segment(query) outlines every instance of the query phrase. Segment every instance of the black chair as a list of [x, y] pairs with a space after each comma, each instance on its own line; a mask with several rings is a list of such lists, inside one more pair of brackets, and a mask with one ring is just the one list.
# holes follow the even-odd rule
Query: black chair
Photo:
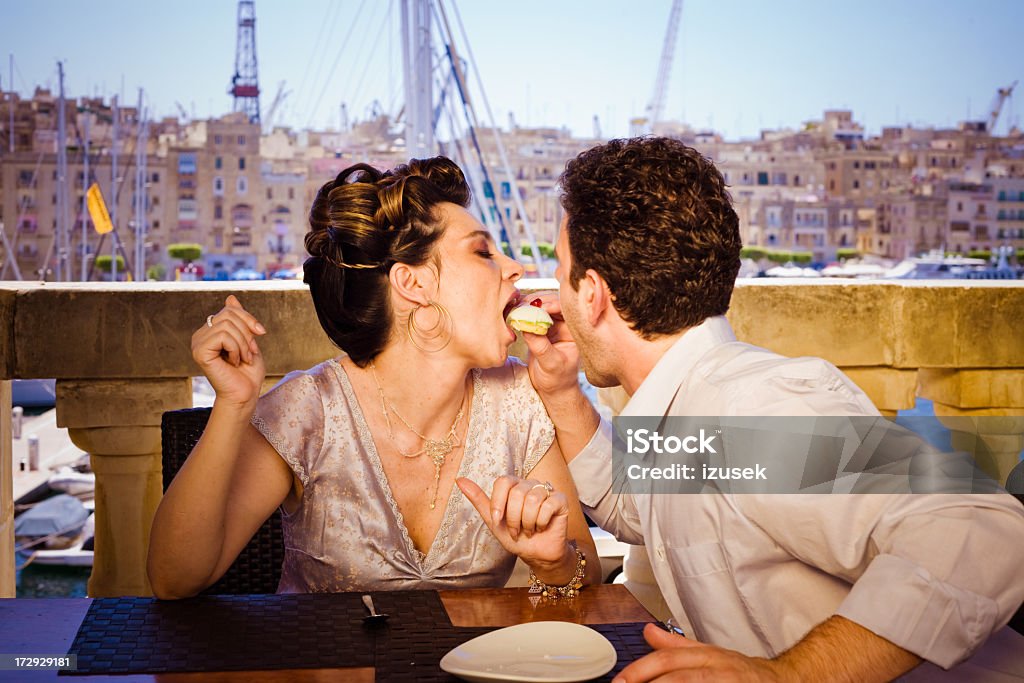
[[[224, 575], [202, 593], [207, 595], [226, 594], [250, 594], [275, 593], [280, 579], [284, 550], [280, 511], [278, 509], [259, 529]], [[162, 443], [163, 487], [165, 491], [203, 433], [211, 412], [211, 408], [196, 408], [164, 412], [161, 423]]]

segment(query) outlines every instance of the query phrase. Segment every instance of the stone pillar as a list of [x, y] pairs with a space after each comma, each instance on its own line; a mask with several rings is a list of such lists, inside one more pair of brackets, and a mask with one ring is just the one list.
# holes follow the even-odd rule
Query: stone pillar
[[152, 595], [145, 569], [152, 520], [162, 495], [160, 421], [163, 412], [191, 406], [191, 378], [138, 380], [57, 380], [57, 424], [67, 428], [74, 444], [88, 453], [96, 476], [96, 527], [94, 564], [88, 587], [89, 597], [105, 597], [127, 595]]
[[0, 380], [0, 598], [14, 598], [16, 594], [15, 579], [14, 539], [13, 472], [12, 433], [11, 413], [12, 409], [12, 385], [10, 380]]
[[915, 395], [917, 384], [917, 370], [879, 366], [877, 367], [842, 367], [842, 371], [865, 392], [882, 414], [887, 417], [895, 417], [898, 411], [913, 408], [916, 402]]
[[979, 466], [1001, 483], [1005, 483], [1007, 476], [1020, 460], [1024, 444], [1024, 370], [1014, 369], [927, 369], [919, 371], [920, 395], [933, 400], [936, 415], [951, 431], [951, 440], [953, 448], [974, 454]]

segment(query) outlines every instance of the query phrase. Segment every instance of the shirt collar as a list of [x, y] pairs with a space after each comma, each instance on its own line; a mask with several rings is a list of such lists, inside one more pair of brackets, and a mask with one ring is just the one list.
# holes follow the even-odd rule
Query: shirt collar
[[704, 320], [701, 324], [686, 331], [662, 356], [638, 388], [622, 411], [620, 416], [660, 416], [666, 414], [684, 377], [689, 374], [698, 360], [710, 351], [723, 344], [737, 341], [732, 329], [725, 316], [715, 316]]

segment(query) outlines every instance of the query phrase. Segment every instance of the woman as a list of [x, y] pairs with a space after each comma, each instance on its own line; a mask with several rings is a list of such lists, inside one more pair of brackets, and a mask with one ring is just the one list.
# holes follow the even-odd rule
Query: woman
[[[575, 585], [595, 580], [599, 572], [596, 551], [550, 423], [522, 365], [506, 354], [515, 337], [503, 318], [519, 300], [514, 283], [523, 273], [520, 265], [497, 250], [489, 234], [467, 210], [471, 194], [459, 167], [440, 156], [382, 173], [366, 164], [353, 165], [321, 188], [311, 208], [305, 275], [322, 328], [345, 354], [304, 372], [293, 372], [263, 397], [258, 397], [265, 367], [255, 338], [267, 332], [234, 296], [192, 336], [193, 356], [218, 394], [205, 432], [165, 494], [152, 526], [148, 571], [154, 594], [164, 599], [192, 596], [218, 580], [273, 509], [281, 507], [286, 549], [279, 592], [296, 592], [498, 586], [507, 582], [517, 555], [529, 565], [537, 582], [552, 595], [572, 594]], [[477, 484], [494, 484], [490, 499]]]

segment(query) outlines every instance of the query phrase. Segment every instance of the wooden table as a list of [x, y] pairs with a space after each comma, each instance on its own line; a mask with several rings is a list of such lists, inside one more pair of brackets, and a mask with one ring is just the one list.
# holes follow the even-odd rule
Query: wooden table
[[[499, 628], [527, 622], [548, 620], [590, 624], [655, 621], [652, 615], [621, 585], [604, 585], [588, 586], [575, 600], [540, 601], [524, 588], [478, 589], [439, 592], [449, 618], [455, 626]], [[91, 599], [23, 599], [0, 599], [0, 653], [18, 655], [57, 655], [67, 653], [91, 603]], [[373, 668], [346, 668], [342, 669], [298, 669], [282, 670], [182, 673], [173, 674], [59, 677], [67, 683], [77, 680], [94, 681], [158, 681], [166, 683], [205, 681], [267, 683], [273, 681], [349, 681], [359, 683], [375, 681]], [[57, 671], [0, 671], [0, 681], [58, 680]]]

